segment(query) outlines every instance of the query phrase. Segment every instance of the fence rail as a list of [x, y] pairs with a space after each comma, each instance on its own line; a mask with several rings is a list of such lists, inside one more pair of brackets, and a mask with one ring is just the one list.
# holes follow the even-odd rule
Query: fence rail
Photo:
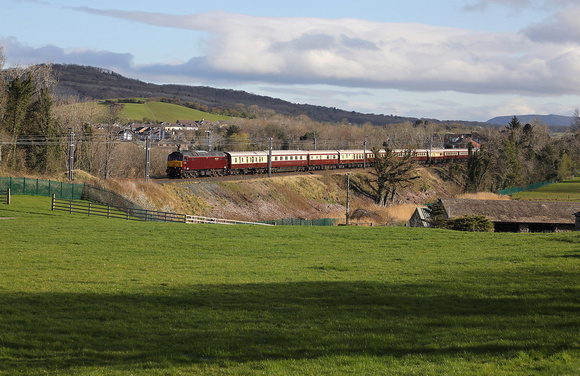
[[291, 219], [280, 219], [276, 220], [264, 221], [263, 223], [274, 225], [295, 226], [335, 226], [344, 221], [344, 220], [332, 218], [315, 219], [313, 220], [294, 219], [290, 218]]
[[80, 200], [70, 200], [60, 199], [53, 195], [51, 209], [53, 211], [62, 211], [72, 213], [91, 215], [130, 220], [166, 222], [189, 223], [226, 224], [247, 224], [273, 226], [269, 224], [238, 221], [223, 219], [197, 216], [167, 212], [154, 211], [150, 210], [118, 207]]
[[8, 205], [10, 205], [10, 199], [11, 193], [10, 188], [6, 188], [8, 189], [1, 189], [0, 192], [0, 202], [5, 203]]
[[215, 218], [198, 216], [190, 215], [186, 215], [186, 223], [195, 223], [218, 224], [223, 224], [230, 225], [241, 224], [256, 225], [269, 226], [273, 226], [273, 224], [265, 223], [240, 221], [224, 219]]
[[104, 205], [92, 202], [79, 200], [70, 200], [60, 199], [53, 195], [51, 209], [53, 211], [65, 211], [65, 212], [99, 216], [110, 218], [114, 218], [130, 220], [149, 221], [176, 222], [185, 223], [185, 215], [166, 212], [162, 212], [130, 208], [120, 208], [109, 205]]

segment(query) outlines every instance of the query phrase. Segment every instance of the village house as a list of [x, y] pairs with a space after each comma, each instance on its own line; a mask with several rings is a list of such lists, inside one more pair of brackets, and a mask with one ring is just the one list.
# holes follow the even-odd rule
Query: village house
[[132, 141], [133, 139], [133, 134], [131, 130], [129, 129], [122, 129], [118, 134], [118, 138], [122, 141]]
[[445, 148], [457, 148], [466, 149], [471, 142], [474, 148], [478, 149], [482, 143], [486, 142], [485, 138], [476, 132], [469, 132], [471, 133], [453, 134], [445, 134], [443, 139], [443, 143]]

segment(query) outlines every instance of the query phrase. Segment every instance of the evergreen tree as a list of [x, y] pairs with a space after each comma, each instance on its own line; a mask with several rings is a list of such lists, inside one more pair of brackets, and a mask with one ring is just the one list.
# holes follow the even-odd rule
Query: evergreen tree
[[507, 128], [508, 130], [515, 131], [520, 129], [521, 128], [521, 124], [517, 116], [513, 116], [512, 120], [508, 123]]
[[15, 168], [18, 162], [16, 157], [17, 147], [16, 141], [21, 134], [25, 121], [28, 115], [29, 107], [36, 90], [36, 87], [30, 74], [23, 80], [19, 77], [14, 78], [10, 83], [7, 90], [6, 109], [2, 127], [10, 137], [12, 145], [8, 156], [8, 162], [11, 167]]
[[482, 186], [490, 164], [490, 160], [483, 149], [477, 152], [473, 151], [473, 145], [470, 143], [468, 146], [468, 155], [466, 179], [466, 185], [465, 187], [467, 191], [478, 192]]
[[53, 103], [49, 88], [44, 88], [40, 90], [38, 97], [30, 106], [23, 133], [30, 136], [35, 140], [34, 144], [27, 146], [26, 156], [28, 167], [33, 171], [49, 173], [57, 171], [59, 167], [59, 160], [62, 153], [62, 147], [59, 142], [60, 135], [51, 114]]

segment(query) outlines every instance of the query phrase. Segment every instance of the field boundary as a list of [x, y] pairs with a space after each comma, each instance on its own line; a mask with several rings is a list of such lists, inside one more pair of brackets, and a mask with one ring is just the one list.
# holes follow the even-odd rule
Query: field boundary
[[557, 183], [556, 181], [542, 181], [544, 182], [539, 182], [523, 186], [512, 187], [504, 189], [498, 191], [498, 194], [503, 195], [509, 195], [526, 191], [528, 191], [544, 187], [545, 186]]
[[119, 207], [81, 200], [74, 200], [58, 199], [53, 193], [51, 207], [51, 211], [63, 211], [71, 214], [74, 213], [106, 217], [109, 218], [116, 218], [130, 220], [148, 221], [179, 222], [184, 223], [186, 215], [167, 212], [161, 212], [142, 209], [128, 208]]
[[254, 222], [248, 222], [206, 217], [183, 214], [125, 207], [120, 207], [81, 200], [70, 200], [57, 198], [53, 193], [51, 205], [51, 211], [61, 211], [71, 213], [82, 214], [112, 218], [142, 221], [169, 222], [195, 224], [244, 224], [255, 225], [272, 226], [273, 225]]

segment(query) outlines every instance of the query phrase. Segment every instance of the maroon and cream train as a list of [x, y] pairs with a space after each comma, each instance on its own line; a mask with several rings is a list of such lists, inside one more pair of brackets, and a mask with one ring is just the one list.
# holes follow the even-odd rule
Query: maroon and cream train
[[[222, 152], [218, 151], [175, 151], [168, 156], [167, 175], [171, 178], [187, 178], [191, 177], [265, 173], [268, 173], [268, 165], [269, 151]], [[322, 150], [314, 151], [292, 150], [272, 150], [271, 171], [276, 172], [307, 171], [325, 169], [350, 168], [359, 168], [365, 165], [365, 150]], [[468, 156], [468, 149], [415, 149], [414, 158], [419, 161], [437, 163], [452, 160], [466, 160]], [[367, 167], [374, 162], [374, 154], [367, 149], [366, 154]], [[402, 156], [406, 151], [402, 149], [393, 149], [394, 154]]]

